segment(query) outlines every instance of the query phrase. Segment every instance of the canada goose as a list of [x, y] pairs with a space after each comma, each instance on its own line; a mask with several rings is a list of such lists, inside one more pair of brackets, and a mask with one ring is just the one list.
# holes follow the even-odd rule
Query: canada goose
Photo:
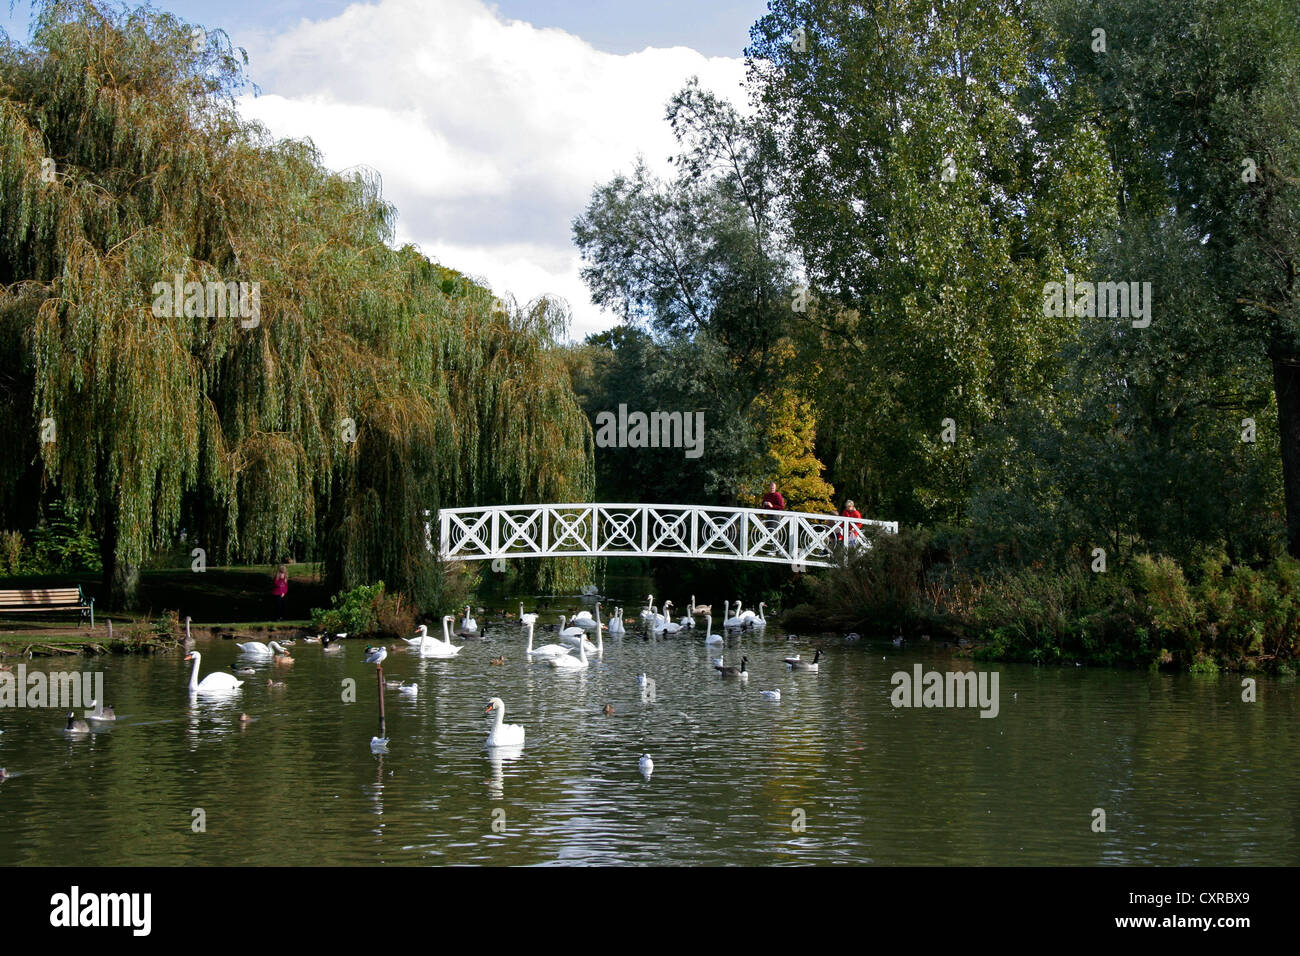
[[115, 721], [116, 717], [113, 707], [109, 706], [105, 706], [96, 700], [92, 700], [90, 703], [92, 709], [85, 712], [86, 719], [103, 722]]
[[715, 664], [715, 669], [724, 677], [735, 677], [743, 680], [748, 679], [748, 673], [746, 669], [748, 659], [747, 656], [742, 656], [742, 660], [740, 666], [730, 665]]
[[822, 651], [817, 648], [814, 658], [811, 662], [801, 660], [799, 656], [791, 658], [785, 658], [784, 662], [790, 666], [792, 670], [798, 670], [817, 671], [819, 666], [819, 661]]
[[322, 650], [326, 653], [335, 653], [339, 652], [343, 649], [343, 645], [339, 642], [343, 638], [337, 636], [323, 636], [321, 639]]
[[65, 732], [77, 735], [89, 733], [91, 728], [86, 721], [75, 719], [75, 715], [73, 711], [67, 712], [67, 723], [65, 728]]

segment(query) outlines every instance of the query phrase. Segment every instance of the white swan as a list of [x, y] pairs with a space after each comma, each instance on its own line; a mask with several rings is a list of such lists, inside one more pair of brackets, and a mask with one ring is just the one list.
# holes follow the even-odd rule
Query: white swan
[[534, 623], [528, 623], [528, 645], [526, 653], [532, 659], [547, 659], [560, 656], [567, 656], [570, 650], [568, 646], [557, 644], [547, 644], [537, 648], [533, 648], [534, 628]]
[[695, 624], [694, 616], [696, 612], [695, 607], [695, 595], [691, 595], [691, 599], [686, 613], [682, 617], [678, 623], [683, 627], [694, 628]]
[[484, 713], [496, 713], [492, 729], [486, 741], [486, 746], [493, 747], [521, 746], [524, 742], [525, 736], [525, 728], [520, 725], [510, 725], [504, 723], [505, 706], [501, 699], [494, 697], [488, 703]]
[[756, 616], [751, 612], [745, 612], [748, 616], [745, 626], [753, 629], [760, 629], [765, 627], [767, 622], [763, 610], [765, 607], [765, 602], [760, 602], [759, 608], [759, 612]]
[[454, 621], [454, 616], [448, 614], [442, 618], [444, 639], [440, 641], [426, 636], [417, 649], [420, 657], [443, 658], [449, 658], [455, 656], [461, 651], [463, 646], [454, 645], [451, 641], [450, 626]]
[[575, 646], [581, 645], [585, 649], [593, 653], [596, 651], [596, 645], [586, 639], [584, 630], [579, 627], [565, 627], [567, 619], [562, 615], [559, 636], [559, 641]]
[[416, 633], [414, 637], [403, 637], [402, 640], [409, 645], [418, 647], [427, 637], [427, 625], [421, 624], [416, 629]]
[[470, 614], [470, 606], [466, 605], [465, 611], [460, 630], [465, 632], [472, 633], [478, 631], [478, 626], [476, 621]]
[[677, 633], [682, 629], [682, 625], [673, 622], [669, 613], [669, 608], [673, 607], [673, 602], [667, 601], [664, 606], [664, 610], [663, 621], [659, 628], [660, 631], [667, 633]]
[[186, 661], [193, 661], [193, 666], [188, 684], [188, 688], [191, 693], [220, 693], [237, 691], [245, 681], [239, 680], [229, 673], [219, 671], [208, 674], [200, 683], [198, 676], [201, 660], [201, 654], [197, 651], [192, 651], [184, 657]]
[[623, 607], [617, 607], [615, 615], [611, 619], [609, 623], [608, 628], [611, 634], [621, 634], [626, 633], [623, 617]]
[[564, 670], [579, 670], [588, 668], [589, 664], [586, 652], [587, 641], [583, 640], [578, 645], [579, 656], [575, 657], [570, 654], [560, 657], [549, 658], [548, 662], [552, 668]]
[[596, 627], [596, 622], [591, 613], [585, 610], [580, 610], [570, 621], [570, 623], [584, 629], [590, 629]]
[[276, 654], [289, 654], [284, 648], [275, 641], [271, 641], [269, 645], [258, 642], [239, 643], [235, 644], [243, 655], [263, 659], [270, 659]]
[[653, 601], [653, 595], [647, 595], [647, 607], [640, 612], [640, 618], [647, 621], [655, 617], [655, 613]]
[[524, 605], [521, 601], [519, 604], [519, 619], [522, 625], [535, 624], [537, 620], [537, 613], [533, 612], [525, 613], [523, 609]]
[[720, 635], [713, 634], [711, 630], [711, 623], [712, 619], [711, 615], [706, 615], [706, 634], [704, 640], [706, 644], [719, 643], [723, 642], [724, 638]]
[[[736, 604], [735, 615], [724, 620], [723, 624], [724, 628], [734, 628], [743, 626], [747, 618], [740, 613], [741, 609], [741, 601], [737, 600]], [[730, 602], [727, 602], [727, 607], [730, 608]]]

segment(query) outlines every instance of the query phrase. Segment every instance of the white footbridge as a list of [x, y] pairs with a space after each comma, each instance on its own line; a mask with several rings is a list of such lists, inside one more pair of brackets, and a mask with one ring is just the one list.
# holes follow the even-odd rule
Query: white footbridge
[[873, 533], [898, 533], [898, 523], [811, 513], [728, 507], [645, 504], [577, 504], [492, 505], [438, 511], [440, 554], [444, 560], [504, 560], [518, 558], [578, 556], [623, 557], [671, 557], [792, 564], [796, 569], [831, 566], [840, 547], [868, 544]]

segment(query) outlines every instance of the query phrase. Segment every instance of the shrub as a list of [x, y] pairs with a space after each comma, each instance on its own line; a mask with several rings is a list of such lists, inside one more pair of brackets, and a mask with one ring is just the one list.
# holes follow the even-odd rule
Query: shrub
[[23, 554], [25, 543], [22, 534], [16, 531], [4, 531], [0, 536], [0, 568], [4, 573], [12, 575], [20, 573], [23, 565]]

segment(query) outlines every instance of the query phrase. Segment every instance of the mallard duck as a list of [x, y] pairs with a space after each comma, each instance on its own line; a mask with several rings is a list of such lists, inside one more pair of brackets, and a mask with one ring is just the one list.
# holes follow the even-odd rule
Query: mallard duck
[[271, 679], [267, 679], [266, 686], [270, 688], [283, 688], [287, 685], [282, 681], [275, 681]]
[[504, 655], [498, 657], [490, 659], [490, 664], [498, 666], [502, 666], [506, 663], [506, 659]]
[[245, 667], [241, 668], [237, 665], [233, 664], [229, 667], [237, 674], [243, 676], [250, 676], [256, 674], [256, 670], [251, 667]]
[[607, 703], [604, 707], [602, 711], [604, 715], [609, 716], [615, 714], [615, 709], [612, 704]]

